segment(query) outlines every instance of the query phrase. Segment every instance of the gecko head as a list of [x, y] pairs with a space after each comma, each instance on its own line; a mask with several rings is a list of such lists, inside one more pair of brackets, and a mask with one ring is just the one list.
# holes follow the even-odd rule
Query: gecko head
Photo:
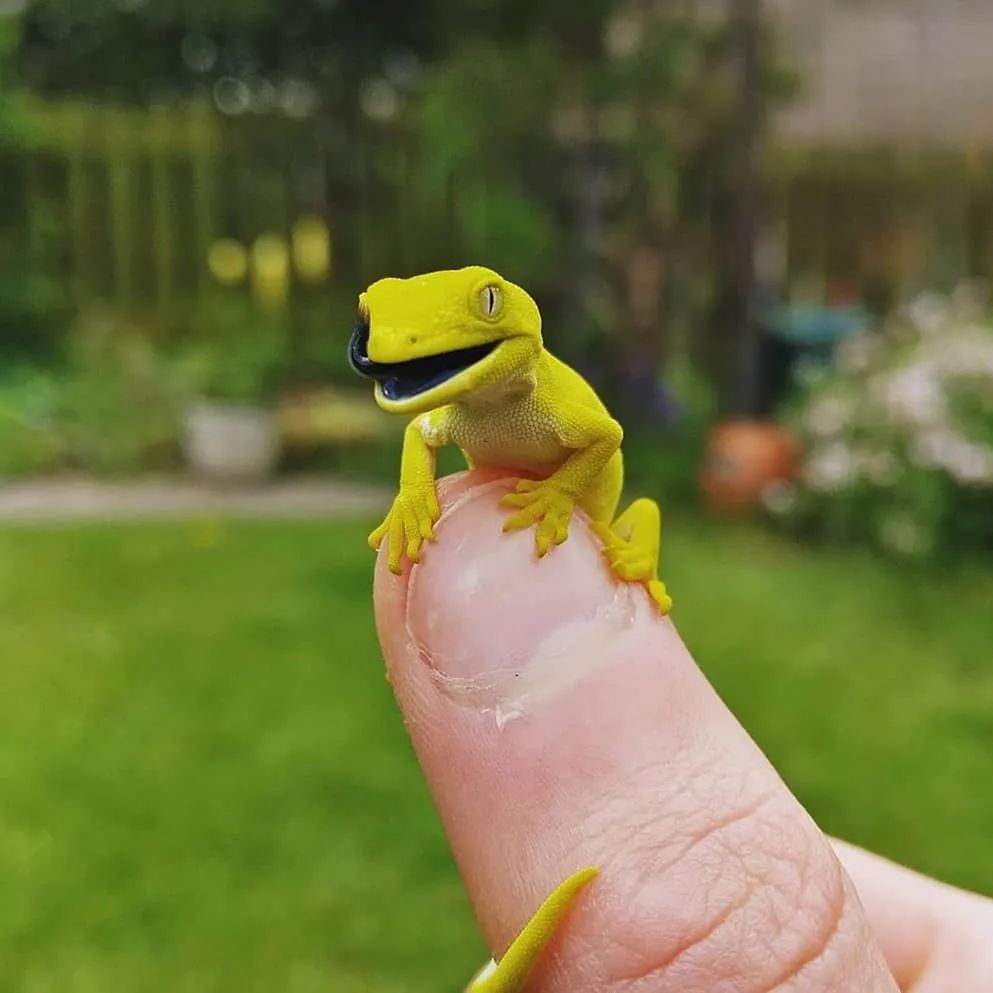
[[408, 278], [385, 278], [374, 283], [359, 296], [358, 318], [349, 346], [350, 362], [358, 373], [375, 381], [375, 400], [382, 409], [394, 413], [420, 413], [458, 400], [483, 402], [515, 391], [534, 377], [534, 365], [542, 347], [540, 314], [534, 301], [525, 291], [486, 267], [473, 266], [461, 269], [433, 272]]

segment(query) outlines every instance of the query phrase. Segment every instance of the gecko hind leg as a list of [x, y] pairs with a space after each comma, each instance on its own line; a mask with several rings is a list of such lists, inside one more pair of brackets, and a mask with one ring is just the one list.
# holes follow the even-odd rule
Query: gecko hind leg
[[612, 571], [623, 581], [642, 582], [652, 599], [658, 606], [662, 615], [670, 613], [672, 602], [664, 584], [658, 577], [658, 563], [661, 535], [661, 512], [658, 504], [652, 499], [642, 498], [635, 501], [611, 524], [595, 524], [594, 529], [603, 542], [606, 557]]

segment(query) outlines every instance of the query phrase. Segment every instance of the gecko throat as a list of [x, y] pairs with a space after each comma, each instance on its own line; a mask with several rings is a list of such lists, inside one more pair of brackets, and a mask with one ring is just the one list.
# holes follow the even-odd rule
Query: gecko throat
[[379, 384], [384, 397], [389, 400], [403, 400], [419, 395], [443, 383], [491, 354], [501, 342], [497, 340], [471, 347], [396, 363], [384, 363], [373, 360], [368, 356], [369, 323], [359, 318], [350, 340], [349, 349], [350, 362], [357, 373], [374, 380]]

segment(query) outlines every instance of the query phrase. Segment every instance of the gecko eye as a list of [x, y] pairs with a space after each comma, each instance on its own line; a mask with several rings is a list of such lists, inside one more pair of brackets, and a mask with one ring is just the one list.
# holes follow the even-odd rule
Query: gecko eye
[[502, 308], [502, 293], [498, 286], [490, 285], [483, 288], [480, 292], [479, 298], [481, 311], [487, 317], [492, 318], [498, 316]]

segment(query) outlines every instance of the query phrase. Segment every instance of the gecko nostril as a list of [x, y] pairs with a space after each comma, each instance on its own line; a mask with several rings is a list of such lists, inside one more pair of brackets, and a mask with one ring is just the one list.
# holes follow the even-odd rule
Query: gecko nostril
[[410, 335], [408, 339], [408, 343], [412, 345], [417, 343], [418, 339], [415, 335]]

